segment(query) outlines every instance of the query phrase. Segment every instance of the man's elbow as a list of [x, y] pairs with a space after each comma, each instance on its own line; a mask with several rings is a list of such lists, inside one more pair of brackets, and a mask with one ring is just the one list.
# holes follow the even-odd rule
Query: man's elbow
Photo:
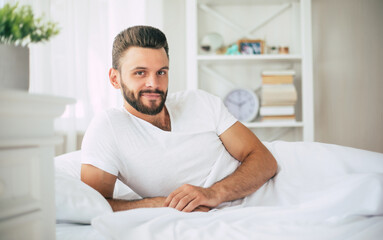
[[277, 173], [278, 168], [278, 164], [276, 160], [272, 154], [270, 152], [270, 157], [268, 159], [268, 166], [269, 178], [273, 178]]

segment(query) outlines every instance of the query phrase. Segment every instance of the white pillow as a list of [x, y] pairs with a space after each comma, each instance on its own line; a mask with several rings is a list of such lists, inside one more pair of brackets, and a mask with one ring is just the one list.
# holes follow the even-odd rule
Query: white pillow
[[98, 192], [78, 179], [75, 178], [67, 174], [60, 173], [56, 173], [55, 180], [56, 215], [56, 220], [59, 222], [73, 222], [77, 223], [90, 224], [91, 219], [105, 213], [113, 212], [111, 207], [105, 198]]
[[55, 157], [55, 162], [54, 160], [56, 174], [59, 173], [63, 173], [71, 176], [75, 178], [80, 179], [81, 173], [81, 152], [80, 150], [68, 153]]
[[[108, 212], [113, 212], [109, 204], [101, 194], [80, 180], [81, 166], [81, 151], [76, 151], [55, 157], [55, 176], [56, 219], [59, 222], [71, 222], [89, 224], [92, 218]], [[119, 180], [117, 180], [114, 191], [114, 198], [130, 200], [142, 198]]]

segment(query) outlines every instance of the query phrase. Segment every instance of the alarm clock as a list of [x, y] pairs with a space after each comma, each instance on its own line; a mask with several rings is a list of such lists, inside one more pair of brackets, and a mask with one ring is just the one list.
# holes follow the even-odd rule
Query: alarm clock
[[249, 90], [241, 88], [242, 89], [236, 89], [229, 92], [226, 96], [224, 100], [224, 104], [228, 109], [230, 113], [240, 121], [245, 122], [249, 122], [255, 119], [258, 113], [259, 107], [259, 100], [256, 94]]

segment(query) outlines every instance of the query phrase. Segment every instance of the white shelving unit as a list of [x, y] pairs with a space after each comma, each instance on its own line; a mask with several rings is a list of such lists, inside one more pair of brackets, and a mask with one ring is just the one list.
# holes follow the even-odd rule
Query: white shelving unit
[[[243, 123], [254, 131], [261, 140], [268, 141], [280, 139], [302, 141], [314, 141], [313, 99], [312, 45], [311, 40], [311, 0], [186, 0], [187, 68], [187, 89], [203, 89], [223, 98], [231, 90], [238, 88], [246, 88], [259, 93], [261, 85], [261, 71], [267, 69], [294, 69], [296, 73], [294, 83], [298, 93], [298, 100], [296, 106], [296, 122], [261, 122], [257, 119], [253, 122]], [[226, 45], [231, 45], [241, 38], [254, 39], [261, 39], [265, 41], [266, 46], [289, 46], [289, 54], [232, 55], [207, 54], [201, 50], [199, 43], [204, 35], [212, 32], [219, 33], [223, 38]]]

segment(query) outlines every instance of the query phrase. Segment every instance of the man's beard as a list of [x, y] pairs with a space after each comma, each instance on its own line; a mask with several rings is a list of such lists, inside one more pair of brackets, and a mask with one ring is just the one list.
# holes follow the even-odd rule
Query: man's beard
[[[137, 97], [135, 96], [133, 91], [129, 90], [124, 83], [121, 83], [124, 98], [131, 106], [139, 112], [144, 114], [151, 115], [155, 115], [161, 112], [165, 104], [166, 99], [168, 91], [164, 92], [160, 90], [142, 90], [139, 92]], [[150, 106], [145, 106], [143, 102], [141, 100], [141, 95], [145, 93], [155, 93], [160, 94], [161, 100], [160, 104], [157, 107], [155, 101], [150, 101]]]

